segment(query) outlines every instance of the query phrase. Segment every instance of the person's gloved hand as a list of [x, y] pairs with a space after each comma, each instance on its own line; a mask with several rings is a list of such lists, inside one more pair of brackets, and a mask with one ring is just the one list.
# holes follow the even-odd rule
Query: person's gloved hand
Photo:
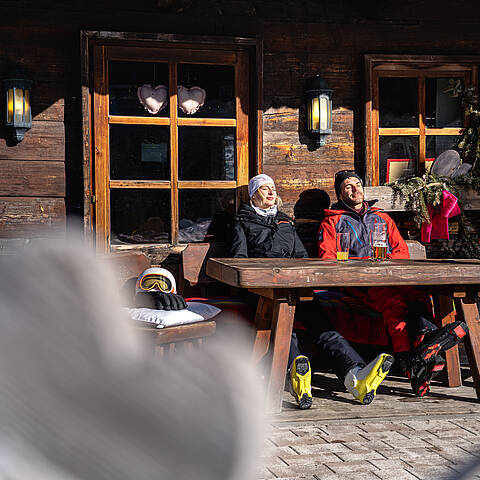
[[136, 294], [135, 301], [135, 305], [137, 308], [141, 307], [162, 310], [181, 310], [187, 308], [187, 305], [184, 299], [181, 295], [172, 293], [148, 292], [141, 292]]

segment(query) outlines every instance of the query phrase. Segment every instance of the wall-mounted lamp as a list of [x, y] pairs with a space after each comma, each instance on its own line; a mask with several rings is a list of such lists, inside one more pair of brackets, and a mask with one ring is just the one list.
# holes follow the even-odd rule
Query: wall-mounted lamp
[[316, 75], [311, 82], [306, 92], [307, 112], [307, 125], [308, 135], [312, 137], [315, 143], [316, 148], [324, 145], [326, 135], [332, 134], [332, 95], [333, 91], [329, 89], [325, 80]]
[[15, 74], [10, 78], [3, 80], [6, 98], [5, 109], [5, 125], [11, 132], [13, 140], [18, 143], [23, 140], [25, 132], [31, 128], [32, 124], [32, 117], [30, 99], [30, 92], [32, 85], [32, 81], [24, 78], [23, 75]]

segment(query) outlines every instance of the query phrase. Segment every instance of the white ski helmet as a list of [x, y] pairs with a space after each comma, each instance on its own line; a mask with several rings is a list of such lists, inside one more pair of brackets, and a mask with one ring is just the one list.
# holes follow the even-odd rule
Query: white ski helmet
[[138, 276], [136, 284], [136, 293], [145, 292], [176, 293], [176, 282], [174, 277], [171, 272], [163, 268], [153, 267], [145, 270]]

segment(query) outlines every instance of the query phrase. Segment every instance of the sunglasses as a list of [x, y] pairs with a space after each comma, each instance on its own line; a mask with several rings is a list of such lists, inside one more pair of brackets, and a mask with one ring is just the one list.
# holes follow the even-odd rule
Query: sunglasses
[[146, 275], [142, 278], [139, 286], [141, 290], [149, 291], [156, 287], [163, 293], [170, 293], [173, 291], [173, 287], [172, 283], [168, 277], [158, 274], [150, 274]]

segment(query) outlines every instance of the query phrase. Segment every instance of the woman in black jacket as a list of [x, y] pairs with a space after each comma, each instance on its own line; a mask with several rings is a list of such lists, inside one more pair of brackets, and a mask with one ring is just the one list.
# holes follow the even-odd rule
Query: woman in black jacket
[[237, 258], [306, 258], [308, 255], [295, 229], [292, 219], [282, 212], [278, 211], [277, 203], [278, 199], [273, 180], [264, 173], [251, 179], [249, 185], [250, 205], [241, 204], [235, 219], [231, 247], [231, 256]]
[[[251, 179], [248, 186], [250, 205], [242, 204], [239, 209], [235, 218], [231, 246], [231, 257], [256, 258], [304, 258], [308, 256], [306, 251], [296, 232], [292, 219], [283, 213], [278, 211], [278, 198], [273, 180], [265, 174], [260, 174]], [[311, 370], [308, 358], [300, 353], [295, 332], [293, 333], [290, 348], [289, 358], [290, 390], [301, 409], [310, 408], [312, 404], [311, 383]]]

